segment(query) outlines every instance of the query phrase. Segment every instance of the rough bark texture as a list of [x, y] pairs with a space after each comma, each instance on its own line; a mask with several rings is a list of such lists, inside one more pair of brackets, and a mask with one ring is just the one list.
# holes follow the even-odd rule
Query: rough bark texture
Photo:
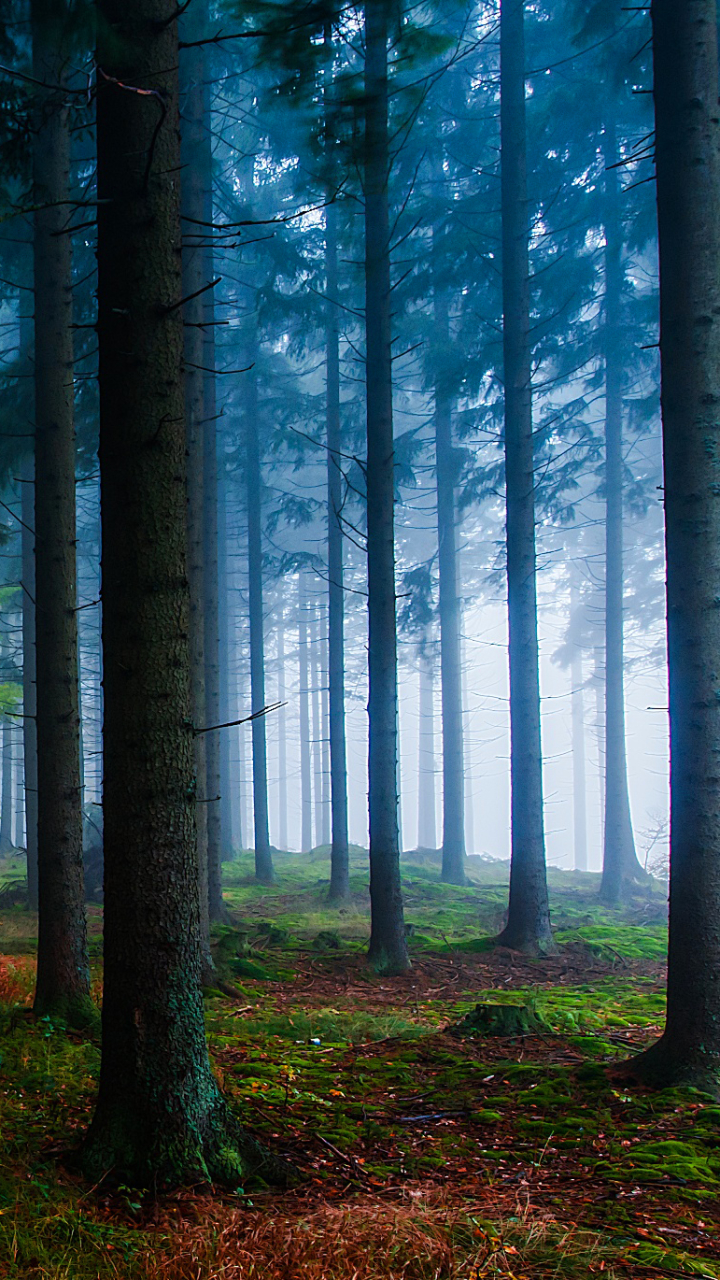
[[390, 235], [389, 214], [388, 75], [387, 62], [388, 14], [384, 0], [365, 0], [365, 149], [364, 160], [366, 325], [368, 614], [369, 620], [369, 800], [371, 932], [369, 960], [378, 971], [399, 972], [409, 967], [405, 935], [399, 860], [397, 718], [398, 697], [394, 533], [394, 455], [392, 397]]
[[606, 129], [605, 162], [605, 331], [604, 335], [606, 454], [605, 477], [606, 504], [605, 661], [605, 734], [606, 779], [603, 871], [600, 892], [601, 902], [617, 906], [626, 896], [632, 882], [645, 877], [637, 859], [631, 818], [626, 757], [623, 620], [623, 363], [622, 298], [623, 270], [621, 256], [623, 237], [619, 203], [617, 152], [614, 121], [609, 119]]
[[342, 498], [340, 378], [338, 304], [338, 267], [337, 210], [331, 203], [326, 210], [326, 423], [328, 527], [328, 667], [331, 794], [331, 870], [330, 901], [342, 901], [349, 896], [349, 856], [346, 732], [345, 719], [344, 588], [343, 535], [341, 518]]
[[[187, 546], [190, 604], [191, 700], [194, 729], [202, 730], [208, 725], [205, 680], [205, 553], [204, 526], [205, 503], [204, 438], [205, 405], [204, 344], [204, 288], [207, 282], [205, 252], [197, 223], [203, 219], [205, 210], [203, 161], [206, 126], [204, 120], [204, 52], [202, 46], [183, 49], [180, 57], [182, 166], [182, 278], [184, 333], [184, 369], [187, 467]], [[197, 854], [199, 870], [201, 930], [204, 941], [204, 979], [209, 982], [213, 967], [209, 944], [210, 929], [208, 863], [207, 734], [198, 731], [194, 740], [196, 791]], [[202, 8], [191, 8], [183, 18], [183, 36], [188, 42], [199, 38], [202, 31]]]
[[[220, 496], [218, 451], [220, 440], [215, 368], [216, 362], [214, 288], [204, 293], [203, 370], [204, 410], [203, 433], [204, 517], [204, 601], [206, 713], [208, 726], [227, 722], [231, 717], [223, 713], [221, 664], [220, 557]], [[228, 918], [222, 894], [222, 860], [231, 853], [231, 843], [224, 844], [222, 809], [222, 741], [229, 736], [227, 729], [206, 734], [206, 761], [209, 913], [211, 921], [222, 921]], [[208, 223], [213, 222], [211, 88], [206, 64], [203, 71], [203, 129], [199, 152], [203, 191], [203, 218]], [[204, 252], [204, 271], [206, 284], [214, 279], [213, 249], [206, 242]], [[224, 538], [224, 500], [222, 506]], [[224, 565], [223, 585], [226, 590]]]
[[501, 0], [501, 98], [503, 325], [505, 404], [505, 436], [511, 745], [511, 866], [508, 922], [499, 940], [505, 946], [532, 952], [548, 952], [553, 946], [548, 903], [544, 840], [536, 581], [534, 487], [529, 291], [524, 39], [524, 0]]
[[[452, 441], [452, 404], [441, 375], [435, 381], [435, 425], [441, 678], [443, 754], [443, 831], [442, 878], [443, 882], [461, 885], [466, 882], [465, 861], [465, 822], [463, 718], [460, 631], [460, 608], [458, 599], [455, 490], [458, 465]], [[437, 286], [434, 292], [434, 311], [437, 338], [442, 349], [448, 349], [451, 342], [447, 294]]]
[[176, 7], [172, 0], [104, 0], [100, 9], [97, 94], [100, 432], [105, 733], [104, 822], [105, 866], [105, 960], [102, 1062], [98, 1103], [82, 1156], [89, 1175], [154, 1186], [214, 1179], [238, 1185], [251, 1168], [272, 1176], [275, 1167], [232, 1119], [212, 1076], [205, 1040], [200, 977], [202, 956], [195, 818], [195, 784], [190, 679], [190, 607], [186, 551], [186, 488], [180, 240], [180, 172]]
[[[80, 766], [75, 498], [75, 443], [73, 389], [71, 238], [64, 232], [69, 215], [69, 147], [68, 110], [62, 90], [46, 90], [37, 94], [33, 139], [34, 237], [35, 332], [35, 549], [38, 832], [38, 965], [34, 1008], [37, 1013], [86, 1018], [91, 1012], [84, 904], [82, 848], [82, 800]], [[31, 9], [34, 78], [49, 85], [60, 86], [65, 71], [63, 45], [64, 6], [55, 0], [34, 0]]]
[[298, 580], [298, 631], [299, 687], [299, 717], [301, 792], [301, 850], [308, 853], [312, 847], [312, 793], [311, 770], [309, 685], [307, 590], [304, 575], [301, 571]]
[[[251, 709], [254, 713], [265, 707], [262, 517], [261, 493], [262, 475], [260, 456], [257, 383], [255, 371], [251, 369], [247, 375], [247, 393], [245, 417], [246, 493], [248, 528], [248, 581], [251, 683]], [[266, 721], [264, 716], [259, 716], [252, 724], [252, 752], [255, 870], [257, 880], [262, 883], [271, 883], [275, 880], [269, 834]], [[256, 319], [252, 317], [253, 332], [251, 362], [255, 362], [257, 350]]]
[[662, 1039], [630, 1066], [633, 1073], [662, 1084], [689, 1082], [717, 1093], [720, 1083], [720, 783], [718, 779], [720, 622], [720, 314], [720, 124], [718, 109], [717, 14], [715, 0], [654, 0], [653, 15], [660, 268], [662, 399], [665, 484], [671, 769], [671, 873], [667, 1023]]

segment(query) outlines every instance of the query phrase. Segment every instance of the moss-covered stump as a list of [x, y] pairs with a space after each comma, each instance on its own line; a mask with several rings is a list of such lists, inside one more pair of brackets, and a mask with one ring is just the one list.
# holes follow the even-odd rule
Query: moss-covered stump
[[531, 1004], [506, 1004], [498, 1002], [484, 1002], [476, 1005], [452, 1030], [457, 1036], [470, 1036], [508, 1038], [547, 1033], [551, 1030]]

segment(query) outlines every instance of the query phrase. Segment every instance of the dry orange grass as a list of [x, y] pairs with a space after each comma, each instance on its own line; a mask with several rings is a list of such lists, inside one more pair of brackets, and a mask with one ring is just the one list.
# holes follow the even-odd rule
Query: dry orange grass
[[[472, 1203], [454, 1203], [440, 1193], [415, 1191], [394, 1204], [360, 1196], [344, 1206], [322, 1201], [292, 1213], [290, 1205], [266, 1205], [261, 1209], [228, 1209], [218, 1212], [217, 1204], [198, 1205], [198, 1216], [191, 1222], [165, 1221], [158, 1224], [162, 1244], [141, 1274], [148, 1280], [494, 1280], [495, 1276], [518, 1280], [547, 1276], [588, 1275], [587, 1263], [599, 1242], [546, 1220], [541, 1213], [520, 1212], [506, 1232], [497, 1220], [491, 1227]], [[581, 1272], [573, 1266], [577, 1252], [584, 1258]], [[616, 1275], [603, 1264], [604, 1280]]]
[[0, 955], [0, 1003], [7, 1004], [27, 1003], [32, 993], [35, 977], [34, 963], [32, 959], [21, 957], [10, 957]]

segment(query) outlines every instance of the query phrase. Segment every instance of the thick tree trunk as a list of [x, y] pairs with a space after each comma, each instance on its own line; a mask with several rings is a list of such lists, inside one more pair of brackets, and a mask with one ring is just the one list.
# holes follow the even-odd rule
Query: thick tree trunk
[[[38, 964], [34, 1011], [84, 1019], [94, 1011], [90, 998], [83, 883], [76, 576], [75, 455], [73, 375], [71, 242], [68, 234], [69, 164], [68, 108], [61, 89], [38, 93], [33, 136], [35, 333], [35, 510], [36, 578], [35, 585], [38, 806]], [[34, 79], [52, 86], [61, 86], [67, 56], [62, 47], [64, 8], [57, 0], [34, 0], [31, 10]]]
[[306, 585], [304, 575], [301, 570], [298, 580], [298, 643], [299, 665], [299, 716], [301, 791], [301, 852], [310, 852], [313, 843], [312, 832], [312, 798], [309, 687], [310, 677], [308, 651], [308, 609]]
[[[204, 604], [205, 599], [204, 480], [204, 434], [205, 412], [204, 346], [204, 288], [207, 282], [205, 252], [197, 224], [205, 215], [204, 147], [206, 126], [203, 118], [205, 59], [201, 46], [183, 49], [180, 60], [181, 87], [182, 189], [182, 277], [184, 330], [185, 406], [187, 470], [187, 537], [190, 598], [190, 638], [192, 718], [196, 731], [207, 727]], [[204, 941], [204, 981], [209, 981], [213, 968], [209, 944], [210, 931], [208, 857], [207, 734], [197, 731], [194, 738], [196, 793], [197, 854], [199, 870], [201, 931]], [[183, 21], [184, 38], [190, 42], [200, 37], [202, 11], [192, 8]]]
[[720, 655], [720, 445], [717, 410], [720, 403], [720, 123], [718, 112], [717, 12], [715, 0], [653, 0], [653, 16], [660, 269], [662, 398], [665, 488], [671, 773], [671, 872], [667, 1024], [661, 1040], [629, 1066], [632, 1072], [662, 1085], [689, 1083], [717, 1093], [720, 1086], [720, 791], [717, 763], [720, 720], [717, 673]]
[[606, 454], [605, 477], [606, 502], [605, 673], [605, 742], [606, 776], [603, 871], [599, 897], [605, 905], [616, 906], [626, 897], [630, 883], [644, 878], [644, 873], [637, 859], [630, 810], [626, 755], [624, 687], [623, 600], [623, 467], [622, 444], [623, 405], [622, 264], [622, 223], [620, 218], [616, 142], [614, 119], [606, 126], [605, 165], [606, 216], [605, 221], [605, 394]]
[[171, 0], [103, 0], [99, 17], [97, 121], [98, 159], [98, 263], [105, 713], [104, 838], [105, 850], [105, 957], [102, 1052], [99, 1099], [82, 1158], [88, 1174], [153, 1187], [217, 1179], [237, 1186], [249, 1168], [263, 1165], [263, 1152], [237, 1128], [215, 1084], [206, 1049], [200, 979], [202, 958], [190, 674], [190, 605], [186, 551], [186, 480], [180, 244], [178, 65], [176, 6]]
[[534, 487], [529, 291], [524, 34], [524, 0], [501, 0], [501, 94], [503, 325], [505, 403], [505, 436], [511, 745], [511, 866], [508, 922], [499, 940], [503, 945], [531, 952], [546, 952], [554, 949], [550, 923], [545, 862], [536, 587]]
[[349, 897], [349, 856], [346, 731], [345, 719], [344, 584], [343, 539], [341, 516], [343, 498], [342, 487], [340, 374], [338, 308], [339, 275], [338, 258], [337, 209], [331, 202], [326, 211], [326, 433], [327, 455], [328, 553], [328, 676], [329, 706], [328, 710], [331, 782], [331, 867], [330, 900], [340, 902]]
[[[246, 496], [248, 527], [248, 578], [251, 684], [251, 712], [261, 711], [265, 704], [263, 573], [261, 492], [262, 482], [259, 435], [257, 382], [255, 370], [247, 372], [247, 394], [245, 420], [246, 473]], [[252, 757], [254, 824], [255, 871], [258, 882], [269, 884], [275, 880], [269, 834], [266, 721], [264, 716], [259, 716], [252, 724]], [[256, 318], [252, 317], [252, 362], [255, 362], [257, 351]]]
[[425, 654], [421, 654], [419, 662], [419, 721], [418, 744], [418, 847], [434, 850], [437, 846], [435, 783], [434, 677], [432, 661]]
[[365, 146], [364, 163], [366, 326], [368, 615], [369, 619], [369, 802], [371, 926], [369, 960], [378, 971], [401, 972], [409, 967], [405, 933], [400, 873], [397, 776], [398, 768], [398, 711], [394, 523], [394, 457], [392, 391], [390, 232], [388, 186], [390, 166], [388, 131], [388, 8], [383, 0], [365, 0]]
[[[460, 885], [465, 883], [465, 828], [463, 721], [459, 601], [457, 579], [456, 514], [455, 492], [457, 465], [452, 439], [452, 405], [440, 375], [435, 384], [435, 429], [438, 541], [439, 596], [443, 754], [443, 840], [442, 881]], [[449, 349], [451, 340], [447, 296], [441, 288], [436, 287], [433, 298], [436, 335], [441, 349]]]

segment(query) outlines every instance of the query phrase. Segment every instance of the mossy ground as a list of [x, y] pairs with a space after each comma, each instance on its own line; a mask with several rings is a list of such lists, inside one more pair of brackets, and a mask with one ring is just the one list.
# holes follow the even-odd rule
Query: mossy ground
[[[191, 1192], [159, 1200], [124, 1188], [87, 1187], [59, 1161], [86, 1125], [97, 1083], [99, 1048], [95, 1037], [31, 1018], [26, 1009], [33, 978], [34, 920], [18, 906], [0, 914], [0, 1275], [11, 1280], [112, 1277], [305, 1277], [310, 1280], [516, 1277], [720, 1276], [720, 1108], [702, 1094], [648, 1093], [613, 1079], [611, 1064], [657, 1036], [663, 1018], [664, 901], [658, 886], [618, 914], [597, 907], [597, 878], [552, 872], [551, 887], [560, 954], [541, 961], [488, 949], [487, 939], [501, 924], [506, 892], [504, 868], [481, 863], [469, 888], [442, 887], [429, 860], [406, 866], [406, 908], [414, 970], [396, 979], [374, 976], [362, 960], [369, 927], [364, 863], [354, 858], [351, 903], [339, 910], [327, 906], [327, 857], [319, 856], [278, 855], [278, 885], [260, 889], [251, 879], [249, 857], [227, 868], [227, 901], [238, 928], [217, 930], [214, 945], [221, 975], [236, 986], [237, 998], [207, 993], [207, 1024], [213, 1062], [227, 1096], [256, 1135], [300, 1166], [306, 1176], [301, 1188], [282, 1196], [247, 1189], [244, 1198]], [[457, 1023], [480, 1001], [526, 1004], [536, 1010], [542, 1034], [507, 1040], [457, 1034]], [[97, 963], [101, 915], [93, 908], [90, 931]]]

